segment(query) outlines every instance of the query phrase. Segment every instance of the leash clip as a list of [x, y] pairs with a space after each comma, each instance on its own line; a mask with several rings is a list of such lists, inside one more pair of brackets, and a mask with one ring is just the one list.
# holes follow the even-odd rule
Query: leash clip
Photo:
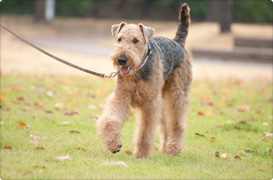
[[105, 79], [108, 78], [106, 79], [112, 78], [116, 76], [117, 76], [117, 75], [119, 72], [119, 70], [115, 72], [113, 72], [109, 75], [104, 75], [104, 79]]

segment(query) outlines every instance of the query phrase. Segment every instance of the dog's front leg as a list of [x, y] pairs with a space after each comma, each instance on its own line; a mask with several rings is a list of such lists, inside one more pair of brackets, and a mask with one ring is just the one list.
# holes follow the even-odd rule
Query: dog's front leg
[[134, 155], [138, 158], [146, 158], [152, 155], [155, 145], [155, 138], [154, 140], [156, 126], [159, 121], [161, 117], [162, 103], [162, 99], [160, 95], [157, 95], [159, 96], [152, 101], [148, 102], [147, 102], [142, 106], [137, 110], [139, 110], [137, 120], [137, 128], [135, 133], [134, 146]]
[[128, 117], [128, 113], [130, 106], [130, 99], [125, 97], [123, 98], [120, 97], [117, 92], [114, 92], [114, 93], [110, 95], [104, 107], [103, 112], [101, 116], [98, 120], [97, 122], [98, 132], [101, 137], [107, 146], [109, 150], [113, 153], [119, 152], [121, 148], [122, 145], [120, 139], [121, 133], [121, 129], [124, 123]]

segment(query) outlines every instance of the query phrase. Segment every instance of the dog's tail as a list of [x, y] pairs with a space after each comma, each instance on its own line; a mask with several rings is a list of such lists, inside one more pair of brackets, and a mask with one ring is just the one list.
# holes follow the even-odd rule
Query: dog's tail
[[190, 9], [187, 3], [185, 3], [181, 5], [179, 15], [179, 25], [177, 29], [176, 35], [174, 39], [177, 42], [183, 45], [184, 47], [185, 43], [188, 33], [188, 29], [191, 21], [190, 20]]

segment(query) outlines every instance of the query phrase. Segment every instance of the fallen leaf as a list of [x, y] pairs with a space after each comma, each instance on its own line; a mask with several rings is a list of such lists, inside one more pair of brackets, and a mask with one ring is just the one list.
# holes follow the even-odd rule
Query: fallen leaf
[[235, 159], [241, 160], [241, 157], [236, 155], [234, 158]]
[[65, 111], [64, 110], [64, 115], [69, 116], [75, 115], [80, 113], [77, 111], [72, 111], [74, 110], [68, 111], [69, 110]]
[[269, 152], [272, 153], [273, 153], [273, 149], [269, 149]]
[[69, 131], [71, 134], [75, 133], [76, 134], [80, 134], [80, 132], [78, 131], [73, 130]]
[[203, 137], [205, 137], [205, 135], [197, 133], [195, 133], [195, 135]]
[[227, 122], [225, 123], [229, 124], [233, 124], [235, 122], [232, 120], [227, 120]]
[[62, 108], [64, 106], [63, 103], [57, 103], [53, 106], [56, 108]]
[[30, 138], [31, 137], [34, 139], [39, 139], [40, 137], [36, 135], [32, 134], [30, 134]]
[[20, 101], [24, 101], [26, 99], [23, 97], [18, 97], [17, 100]]
[[77, 150], [81, 150], [86, 152], [89, 151], [84, 148], [78, 147]]
[[254, 151], [253, 150], [245, 149], [244, 152], [249, 153], [253, 153]]
[[11, 150], [13, 148], [10, 146], [5, 146], [3, 149]]
[[32, 171], [26, 171], [25, 174], [32, 174]]
[[262, 133], [263, 136], [273, 136], [273, 133], [267, 132]]
[[43, 108], [43, 105], [40, 103], [37, 102], [33, 104], [35, 105], [35, 106], [39, 108]]
[[36, 150], [44, 150], [44, 147], [36, 147]]
[[215, 140], [213, 139], [211, 139], [211, 143], [215, 143]]
[[243, 124], [246, 125], [248, 123], [245, 121], [240, 121], [239, 124]]
[[119, 161], [115, 162], [108, 162], [101, 164], [104, 165], [116, 165], [128, 167], [128, 166], [125, 162]]
[[45, 166], [41, 166], [35, 165], [37, 166], [33, 166], [33, 168], [43, 169], [47, 168]]
[[271, 126], [271, 124], [266, 122], [263, 122], [263, 126]]
[[22, 122], [18, 121], [16, 122], [19, 123], [19, 127], [23, 127], [27, 126], [29, 129], [30, 130], [31, 130], [31, 126]]
[[202, 112], [200, 111], [196, 113], [200, 116], [204, 116], [205, 114]]
[[45, 113], [50, 114], [54, 113], [53, 112], [49, 110], [45, 110]]
[[0, 95], [0, 101], [3, 101], [5, 99], [5, 95], [1, 94]]
[[63, 160], [61, 161], [68, 160], [72, 160], [72, 159], [69, 155], [65, 155], [67, 156], [57, 157], [58, 160]]
[[221, 125], [217, 125], [217, 126], [214, 127], [216, 128], [221, 128], [225, 127]]
[[213, 115], [212, 108], [207, 108], [205, 114], [207, 116], [212, 116]]
[[239, 105], [237, 109], [239, 112], [243, 112], [248, 111], [250, 110], [250, 106], [247, 104], [242, 104], [244, 105]]
[[93, 110], [97, 109], [97, 106], [92, 104], [91, 104], [87, 107], [90, 109], [95, 109]]
[[238, 130], [242, 130], [243, 128], [239, 126], [234, 126], [234, 128]]
[[132, 155], [132, 151], [127, 150], [127, 151], [124, 152], [128, 155]]
[[48, 97], [53, 97], [54, 95], [55, 94], [51, 91], [47, 91], [46, 94]]
[[39, 144], [39, 143], [38, 139], [41, 137], [31, 134], [30, 133], [30, 137], [34, 138], [32, 139], [34, 140], [30, 141], [31, 143], [35, 145]]
[[252, 117], [251, 117], [247, 120], [250, 121], [256, 121], [258, 120]]
[[63, 125], [70, 124], [70, 121], [63, 121], [65, 122], [61, 122], [58, 124]]
[[18, 121], [16, 122], [19, 123], [19, 127], [23, 127], [27, 125], [26, 124], [22, 122]]
[[216, 150], [215, 156], [216, 158], [220, 158], [220, 153], [217, 151]]
[[223, 154], [221, 154], [222, 159], [223, 158], [227, 158], [227, 155], [229, 154], [225, 153]]

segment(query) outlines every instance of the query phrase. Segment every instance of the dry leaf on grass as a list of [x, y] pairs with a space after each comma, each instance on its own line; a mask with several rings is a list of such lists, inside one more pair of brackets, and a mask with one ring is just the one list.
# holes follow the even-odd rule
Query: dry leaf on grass
[[128, 155], [132, 155], [132, 151], [127, 150], [127, 151], [124, 152]]
[[203, 137], [205, 137], [205, 135], [197, 133], [195, 133], [195, 135]]
[[216, 150], [215, 157], [217, 158], [221, 158], [225, 160], [228, 160], [227, 157], [228, 154], [227, 153], [221, 154], [217, 151]]
[[75, 149], [80, 150], [87, 152], [88, 151], [90, 151], [84, 148], [79, 147]]
[[247, 104], [242, 104], [244, 105], [239, 105], [237, 109], [239, 112], [243, 112], [248, 111], [250, 110], [250, 106]]
[[58, 109], [63, 107], [64, 106], [63, 103], [57, 103], [53, 106]]
[[93, 109], [93, 110], [97, 109], [97, 106], [92, 104], [91, 103], [88, 107], [89, 109]]
[[245, 149], [244, 152], [249, 153], [253, 153], [254, 151], [253, 150]]
[[266, 122], [263, 122], [263, 126], [271, 126], [271, 124]]
[[36, 135], [32, 134], [30, 134], [30, 138], [31, 137], [34, 139], [30, 142], [35, 145], [39, 144], [39, 141], [38, 140], [40, 137]]
[[234, 158], [235, 159], [241, 160], [241, 157], [236, 155]]
[[67, 110], [67, 111], [62, 112], [65, 114], [63, 115], [70, 116], [71, 116], [79, 114], [79, 111], [75, 111], [71, 110], [72, 111]]
[[104, 165], [115, 165], [128, 167], [128, 166], [125, 162], [119, 161], [115, 161], [117, 162], [108, 162], [101, 164]]
[[3, 149], [11, 150], [13, 148], [10, 146], [5, 146]]
[[73, 130], [69, 131], [71, 134], [80, 134], [80, 132], [78, 131]]
[[263, 136], [273, 136], [273, 133], [267, 132], [262, 133]]
[[43, 166], [39, 166], [37, 165], [32, 167], [35, 169], [35, 168], [40, 169], [45, 169], [47, 167]]
[[220, 153], [217, 151], [216, 150], [215, 156], [216, 158], [220, 158]]
[[44, 150], [44, 147], [36, 147], [36, 150]]
[[226, 123], [229, 124], [233, 124], [235, 122], [232, 120], [227, 120]]
[[70, 121], [64, 121], [66, 122], [61, 122], [58, 124], [63, 125], [70, 124]]
[[33, 104], [35, 105], [34, 106], [39, 108], [43, 108], [43, 105], [41, 103], [37, 102]]
[[72, 158], [68, 155], [64, 156], [58, 157], [56, 159], [64, 161], [65, 160], [72, 160]]

